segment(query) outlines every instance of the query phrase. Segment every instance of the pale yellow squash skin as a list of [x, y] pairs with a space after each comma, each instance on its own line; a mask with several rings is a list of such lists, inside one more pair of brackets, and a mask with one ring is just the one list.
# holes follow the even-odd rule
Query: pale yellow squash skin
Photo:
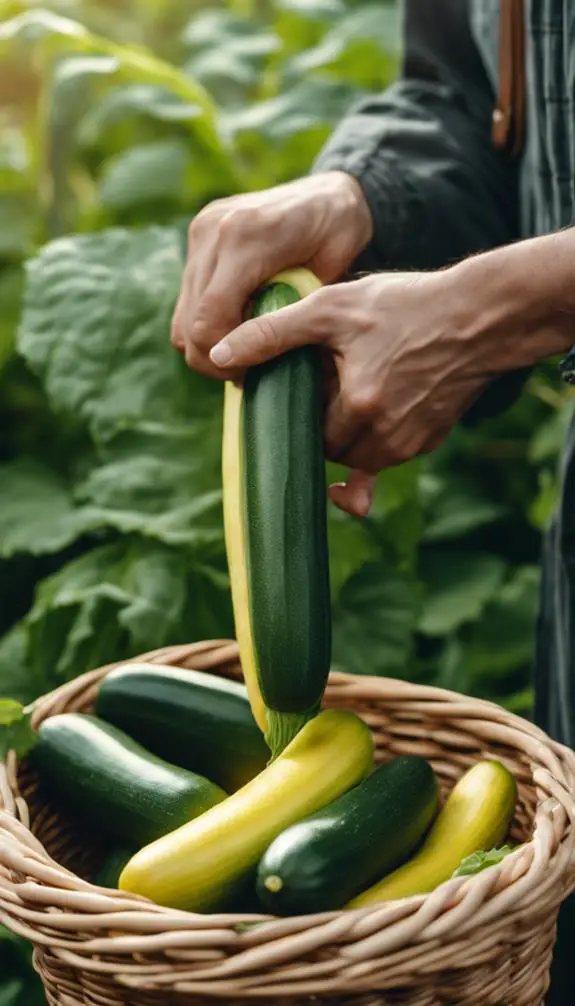
[[485, 760], [476, 764], [466, 772], [453, 789], [421, 849], [412, 859], [348, 903], [347, 909], [364, 908], [381, 902], [399, 899], [430, 892], [453, 875], [463, 858], [478, 851], [488, 851], [500, 844], [506, 836], [514, 813], [517, 796], [517, 785], [513, 776], [500, 762]]
[[[243, 673], [253, 714], [262, 732], [266, 735], [268, 728], [266, 709], [259, 689], [256, 660], [253, 642], [248, 580], [247, 576], [245, 539], [243, 518], [244, 508], [242, 484], [243, 453], [242, 448], [242, 422], [243, 392], [240, 385], [226, 381], [224, 400], [224, 415], [222, 457], [223, 501], [225, 542], [230, 577], [236, 636], [238, 642]], [[289, 284], [303, 298], [321, 287], [321, 283], [308, 269], [295, 269], [279, 273], [269, 282]]]
[[290, 825], [325, 806], [362, 780], [373, 768], [373, 738], [366, 724], [350, 711], [326, 710], [307, 723], [279, 756], [252, 781], [220, 804], [177, 830], [141, 850], [127, 864], [119, 880], [119, 889], [146, 897], [159, 904], [172, 908], [202, 912], [223, 908], [236, 887], [257, 863], [272, 840]]

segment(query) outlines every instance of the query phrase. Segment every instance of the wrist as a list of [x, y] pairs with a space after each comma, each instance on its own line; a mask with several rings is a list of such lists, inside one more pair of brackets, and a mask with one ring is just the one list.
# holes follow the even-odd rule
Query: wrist
[[[557, 247], [558, 234], [546, 238], [530, 239], [467, 259], [448, 269], [445, 274], [456, 305], [457, 327], [463, 342], [467, 345], [472, 366], [487, 376], [531, 366], [543, 359], [567, 352], [575, 341], [575, 292], [575, 248]], [[573, 243], [575, 232], [562, 245]]]
[[343, 171], [335, 171], [324, 174], [324, 179], [330, 178], [334, 189], [329, 188], [327, 194], [329, 198], [335, 198], [339, 216], [343, 227], [351, 228], [357, 239], [358, 251], [362, 250], [369, 244], [373, 237], [374, 227], [372, 215], [362, 187], [353, 175]]

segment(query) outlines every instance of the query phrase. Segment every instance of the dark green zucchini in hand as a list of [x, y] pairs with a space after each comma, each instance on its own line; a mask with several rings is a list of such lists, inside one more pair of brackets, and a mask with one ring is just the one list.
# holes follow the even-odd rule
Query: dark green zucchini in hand
[[[326, 514], [326, 483], [323, 450], [322, 381], [321, 362], [315, 347], [299, 347], [263, 364], [248, 369], [242, 388], [231, 382], [226, 383], [222, 461], [225, 535], [236, 629], [243, 671], [256, 720], [264, 733], [275, 758], [319, 708], [329, 673], [331, 652], [331, 616]], [[279, 310], [310, 294], [321, 285], [309, 271], [299, 269], [280, 274], [255, 296], [251, 313], [254, 318]]]
[[439, 784], [431, 766], [420, 757], [399, 757], [379, 767], [357, 786], [320, 811], [290, 827], [276, 838], [260, 861], [257, 879], [258, 896], [265, 910], [277, 915], [305, 914], [338, 909], [369, 884], [405, 861], [420, 842], [431, 824], [439, 805]]
[[147, 751], [117, 728], [92, 716], [70, 713], [47, 718], [38, 729], [38, 742], [31, 755], [39, 774], [56, 797], [65, 801], [66, 806], [125, 843], [140, 846], [161, 837], [186, 823], [225, 799], [225, 792], [208, 780], [185, 769], [171, 765]]
[[269, 759], [269, 750], [252, 714], [245, 687], [238, 683], [206, 673], [169, 667], [133, 663], [119, 668], [110, 673], [102, 683], [96, 702], [96, 712], [102, 718], [123, 730], [153, 753], [174, 764], [206, 775], [229, 793], [239, 789], [263, 770]]

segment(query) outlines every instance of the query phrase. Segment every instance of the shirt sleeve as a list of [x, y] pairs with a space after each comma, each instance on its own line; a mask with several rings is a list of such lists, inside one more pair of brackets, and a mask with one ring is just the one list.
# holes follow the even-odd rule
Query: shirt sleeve
[[518, 200], [517, 165], [509, 156], [495, 149], [491, 141], [491, 118], [495, 97], [470, 30], [467, 0], [406, 0], [404, 6], [402, 70], [398, 81], [383, 94], [367, 98], [341, 122], [316, 161], [314, 171], [343, 170], [355, 177], [363, 189], [374, 220], [374, 238], [360, 266], [366, 268], [437, 268], [475, 252], [508, 242], [518, 237]]
[[[468, 255], [493, 248], [519, 238], [519, 195], [517, 160], [494, 147], [491, 138], [491, 122], [495, 96], [471, 32], [467, 0], [405, 0], [403, 12], [403, 58], [399, 80], [383, 94], [365, 99], [341, 121], [314, 165], [314, 171], [343, 170], [356, 178], [363, 190], [374, 221], [374, 238], [355, 264], [353, 271], [385, 269], [437, 269]], [[522, 370], [504, 376], [493, 382], [463, 420], [470, 425], [507, 407], [520, 391], [528, 371]]]

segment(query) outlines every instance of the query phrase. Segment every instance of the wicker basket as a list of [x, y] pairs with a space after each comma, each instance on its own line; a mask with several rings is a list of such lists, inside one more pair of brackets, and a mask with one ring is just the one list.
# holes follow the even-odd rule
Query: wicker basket
[[[201, 916], [164, 909], [136, 897], [95, 887], [90, 883], [105, 851], [93, 832], [44, 801], [39, 783], [25, 764], [19, 767], [12, 755], [0, 771], [0, 919], [10, 929], [34, 942], [35, 964], [42, 977], [50, 1006], [174, 1006], [255, 1001], [283, 1006], [324, 1003], [364, 1006], [541, 1006], [546, 991], [558, 906], [575, 887], [575, 756], [533, 726], [491, 704], [404, 682], [333, 674], [325, 704], [355, 709], [373, 729], [379, 761], [396, 754], [416, 753], [430, 759], [441, 779], [444, 794], [468, 766], [486, 754], [496, 756], [516, 774], [520, 793], [512, 838], [525, 844], [499, 865], [474, 877], [451, 880], [431, 894], [364, 910], [276, 920], [244, 915]], [[236, 643], [217, 641], [156, 651], [140, 659], [236, 676], [240, 673]], [[86, 674], [36, 703], [35, 724], [60, 711], [89, 711], [101, 681], [111, 667]]]

